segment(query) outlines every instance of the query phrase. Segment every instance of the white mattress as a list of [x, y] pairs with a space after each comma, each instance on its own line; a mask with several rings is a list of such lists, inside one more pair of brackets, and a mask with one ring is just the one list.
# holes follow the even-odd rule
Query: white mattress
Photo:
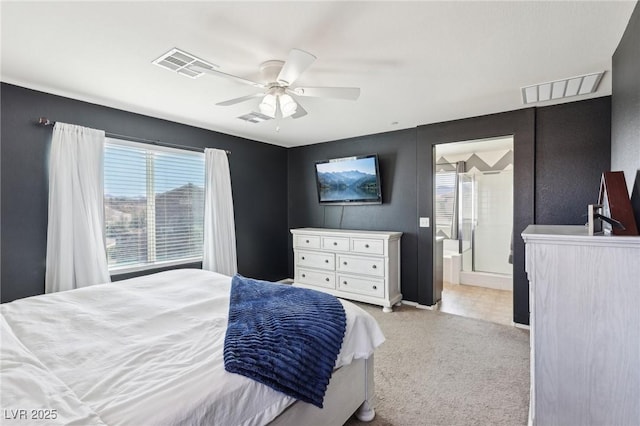
[[[57, 414], [53, 424], [161, 425], [165, 424], [262, 425], [270, 421], [295, 400], [252, 380], [225, 371], [222, 356], [229, 301], [230, 277], [202, 270], [182, 269], [70, 291], [33, 297], [0, 305], [2, 316], [2, 361], [0, 375], [1, 404], [3, 409], [55, 409]], [[347, 331], [336, 366], [346, 365], [356, 358], [368, 358], [385, 339], [371, 315], [351, 303], [342, 300], [347, 316]], [[24, 424], [34, 423], [30, 418]]]

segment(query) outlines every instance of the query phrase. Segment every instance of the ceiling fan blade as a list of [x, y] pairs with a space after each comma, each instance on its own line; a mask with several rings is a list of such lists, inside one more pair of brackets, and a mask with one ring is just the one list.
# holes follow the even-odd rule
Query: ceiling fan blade
[[287, 90], [296, 96], [302, 96], [328, 98], [351, 100], [358, 100], [360, 93], [360, 88], [350, 87], [298, 87]]
[[196, 71], [205, 73], [213, 75], [230, 79], [259, 88], [265, 88], [266, 86], [262, 84], [230, 74], [215, 70], [211, 68], [204, 67], [196, 65], [189, 66], [189, 69]]
[[297, 104], [297, 108], [295, 113], [291, 115], [291, 118], [295, 119], [300, 118], [307, 115], [307, 112], [298, 101]]
[[302, 50], [293, 48], [290, 52], [288, 58], [280, 72], [277, 78], [277, 82], [285, 86], [291, 85], [316, 59], [314, 55]]
[[255, 93], [257, 94], [253, 94], [236, 98], [221, 102], [216, 103], [215, 105], [220, 106], [230, 106], [256, 98], [260, 97], [265, 95], [262, 93]]

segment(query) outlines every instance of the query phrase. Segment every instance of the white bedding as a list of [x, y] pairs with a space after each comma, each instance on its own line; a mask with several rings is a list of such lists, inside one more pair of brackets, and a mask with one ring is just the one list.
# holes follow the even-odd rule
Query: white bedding
[[[163, 424], [262, 425], [272, 420], [295, 400], [252, 380], [225, 371], [222, 356], [229, 301], [230, 277], [205, 271], [182, 269], [70, 291], [33, 297], [1, 305], [2, 321], [2, 362], [0, 376], [2, 410], [56, 409], [57, 417], [52, 424], [94, 424], [123, 425]], [[351, 303], [342, 301], [347, 317], [347, 329], [336, 367], [350, 363], [355, 358], [368, 358], [385, 339], [371, 315]]]

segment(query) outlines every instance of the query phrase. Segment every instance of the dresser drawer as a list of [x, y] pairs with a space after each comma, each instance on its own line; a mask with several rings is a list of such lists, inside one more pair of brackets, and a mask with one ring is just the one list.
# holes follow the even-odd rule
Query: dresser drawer
[[377, 276], [385, 276], [384, 265], [384, 259], [378, 258], [361, 257], [337, 255], [337, 270], [343, 272], [347, 272], [359, 274], [363, 274]]
[[313, 228], [291, 229], [294, 261], [294, 285], [326, 292], [342, 298], [381, 305], [384, 312], [392, 312], [392, 306], [403, 299], [400, 290], [400, 232], [375, 231]]
[[295, 235], [295, 247], [300, 248], [320, 248], [320, 236], [304, 235]]
[[302, 268], [297, 268], [297, 275], [295, 279], [296, 282], [303, 284], [311, 285], [328, 288], [335, 288], [335, 274], [332, 272], [327, 272], [314, 270], [310, 270]]
[[351, 238], [351, 251], [360, 253], [371, 254], [375, 254], [384, 255], [384, 241], [376, 239], [369, 239]]
[[322, 237], [322, 242], [321, 244], [323, 249], [329, 250], [344, 251], [349, 251], [350, 244], [349, 243], [349, 238], [341, 237]]
[[304, 251], [296, 251], [296, 265], [300, 266], [307, 267], [331, 270], [335, 270], [335, 255], [331, 253], [327, 253]]
[[384, 297], [384, 280], [373, 278], [369, 279], [360, 277], [354, 277], [346, 275], [338, 275], [338, 289], [343, 291], [360, 294], [363, 294], [376, 297]]

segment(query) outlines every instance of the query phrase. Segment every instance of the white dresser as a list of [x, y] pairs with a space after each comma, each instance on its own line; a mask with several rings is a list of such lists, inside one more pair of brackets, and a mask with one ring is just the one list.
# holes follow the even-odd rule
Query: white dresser
[[526, 247], [526, 269], [530, 283], [531, 397], [529, 423], [535, 425], [640, 425], [640, 236], [588, 236], [584, 226], [555, 226], [531, 225], [522, 234]]
[[324, 291], [339, 297], [383, 306], [383, 312], [391, 312], [393, 305], [400, 302], [402, 298], [400, 287], [400, 244], [401, 232], [370, 231], [361, 231], [315, 228], [300, 228], [291, 230], [293, 237], [294, 263], [294, 285]]

